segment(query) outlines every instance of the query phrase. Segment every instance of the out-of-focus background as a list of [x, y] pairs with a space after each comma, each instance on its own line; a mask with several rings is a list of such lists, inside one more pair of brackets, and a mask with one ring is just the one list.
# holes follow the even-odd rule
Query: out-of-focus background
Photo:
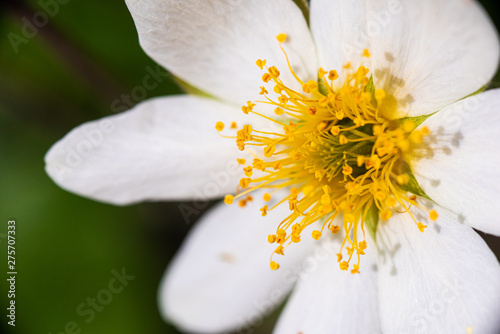
[[[177, 333], [176, 329], [162, 320], [157, 309], [157, 287], [167, 265], [195, 220], [188, 224], [184, 221], [176, 203], [148, 203], [126, 207], [119, 207], [98, 203], [69, 193], [56, 186], [45, 174], [43, 158], [50, 146], [74, 127], [84, 122], [122, 111], [146, 98], [183, 92], [165, 71], [156, 90], [141, 90], [144, 76], [158, 67], [139, 47], [135, 28], [124, 1], [60, 0], [5, 1], [0, 2], [0, 310], [0, 333], [72, 333], [78, 328], [83, 333], [160, 334]], [[8, 326], [6, 317], [7, 297], [7, 220], [16, 220], [16, 327]], [[122, 270], [133, 277], [121, 291], [110, 294], [105, 292], [111, 279]], [[483, 4], [499, 28], [500, 16], [497, 0], [482, 0]], [[255, 329], [255, 333], [271, 333], [274, 317], [270, 316], [263, 324]], [[500, 238], [486, 237], [487, 241], [500, 258]], [[99, 304], [93, 309], [90, 303], [98, 296], [108, 298], [106, 305]], [[39, 12], [48, 13], [48, 20], [44, 23]], [[497, 74], [493, 84], [499, 88], [500, 78]], [[29, 25], [38, 19], [39, 26]], [[47, 4], [59, 3], [56, 8]]]

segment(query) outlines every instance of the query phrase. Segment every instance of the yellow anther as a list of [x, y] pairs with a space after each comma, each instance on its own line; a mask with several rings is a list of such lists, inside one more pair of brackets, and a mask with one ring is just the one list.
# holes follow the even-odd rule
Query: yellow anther
[[381, 219], [385, 220], [389, 220], [392, 216], [392, 210], [390, 209], [385, 209], [381, 211], [380, 215]]
[[318, 131], [322, 131], [328, 126], [328, 122], [322, 122], [317, 125], [317, 129]]
[[303, 85], [303, 91], [306, 93], [310, 93], [317, 89], [318, 85], [316, 81], [312, 80], [309, 80], [308, 82]]
[[318, 109], [314, 106], [310, 106], [308, 109], [308, 113], [312, 116], [314, 116], [316, 114], [317, 110]]
[[355, 125], [359, 126], [363, 126], [365, 125], [365, 121], [362, 118], [358, 117], [354, 119], [354, 121]]
[[382, 89], [377, 89], [375, 92], [375, 97], [377, 101], [382, 101], [386, 96], [386, 92]]
[[319, 208], [318, 212], [319, 216], [323, 216], [333, 211], [333, 206], [328, 204], [329, 205], [321, 205]]
[[266, 64], [266, 60], [265, 59], [263, 60], [259, 59], [256, 61], [256, 65], [262, 70], [263, 68]]
[[267, 145], [264, 149], [264, 155], [269, 158], [270, 157], [274, 154], [275, 150], [275, 146], [274, 144], [271, 144]]
[[283, 168], [283, 166], [281, 162], [282, 161], [278, 161], [274, 163], [273, 168], [275, 170], [279, 170]]
[[219, 121], [220, 122], [217, 122], [215, 127], [218, 132], [219, 130], [219, 132], [223, 130], [225, 126], [224, 123]]
[[298, 234], [293, 234], [290, 239], [293, 243], [299, 243], [301, 240], [300, 235]]
[[248, 166], [248, 167], [243, 168], [243, 170], [245, 174], [247, 177], [251, 177], [253, 174], [253, 170], [252, 166]]
[[277, 236], [281, 238], [285, 238], [286, 235], [286, 231], [282, 229], [278, 229], [277, 232]]
[[282, 95], [278, 97], [278, 101], [282, 104], [283, 104], [283, 105], [288, 103], [288, 99], [289, 100], [287, 96], [283, 95]]
[[379, 169], [381, 165], [381, 161], [379, 157], [376, 155], [374, 155], [372, 156], [366, 160], [365, 165], [366, 169], [370, 169], [372, 168]]
[[282, 108], [278, 107], [274, 109], [274, 113], [279, 116], [281, 116], [284, 112], [284, 110]]
[[376, 149], [377, 155], [382, 158], [385, 155], [389, 153], [389, 150], [385, 147], [380, 147]]
[[262, 212], [262, 216], [266, 216], [267, 215], [268, 207], [269, 206], [265, 205], [259, 210]]
[[339, 232], [340, 231], [340, 227], [337, 225], [331, 225], [329, 229], [330, 229], [331, 232], [335, 234]]
[[367, 246], [366, 241], [361, 241], [358, 246], [360, 250], [363, 250], [367, 248]]
[[237, 158], [237, 161], [239, 165], [244, 165], [246, 162], [246, 160], [244, 159]]
[[390, 198], [387, 198], [385, 202], [388, 207], [393, 207], [397, 204], [397, 200], [393, 197], [388, 197]]
[[340, 264], [340, 269], [346, 271], [348, 270], [349, 266], [348, 262], [344, 261], [343, 260]]
[[374, 125], [372, 131], [373, 131], [373, 135], [376, 136], [380, 136], [383, 132], [382, 126], [378, 125]]
[[353, 171], [352, 167], [348, 165], [345, 165], [342, 170], [342, 173], [345, 175], [351, 175]]
[[417, 225], [419, 230], [419, 231], [423, 233], [425, 229], [426, 228], [428, 227], [420, 222], [419, 221]]
[[290, 151], [289, 157], [293, 160], [297, 161], [301, 159], [302, 155], [301, 152], [297, 151], [292, 151], [291, 153]]
[[348, 143], [348, 140], [346, 136], [342, 135], [340, 135], [339, 138], [339, 143], [340, 145], [344, 145]]
[[331, 187], [328, 185], [324, 185], [322, 188], [322, 189], [325, 195], [326, 194], [330, 194], [332, 191]]
[[330, 195], [326, 194], [323, 194], [321, 197], [321, 204], [324, 205], [329, 205], [331, 203], [331, 199]]
[[231, 121], [230, 129], [237, 129], [237, 127], [238, 127], [236, 122], [234, 120], [232, 123]]
[[358, 264], [354, 264], [352, 271], [351, 269], [351, 274], [357, 274], [361, 273], [359, 271], [359, 266]]
[[225, 204], [229, 204], [228, 205], [232, 204], [234, 200], [234, 196], [230, 195], [226, 195], [224, 199]]
[[348, 62], [344, 64], [343, 67], [345, 69], [350, 69], [352, 67], [351, 62]]
[[341, 261], [343, 257], [341, 253], [337, 253], [337, 258], [338, 262], [342, 262]]
[[381, 191], [377, 191], [375, 194], [375, 198], [379, 201], [381, 202], [382, 201], [386, 198], [386, 194], [385, 193]]
[[293, 186], [290, 190], [290, 194], [294, 196], [297, 196], [300, 192], [298, 188], [294, 187]]
[[314, 230], [312, 233], [312, 238], [316, 240], [319, 240], [321, 238], [322, 234], [322, 232], [318, 230]]
[[410, 141], [415, 144], [421, 144], [423, 141], [423, 136], [421, 131], [417, 130], [416, 130], [412, 132], [409, 137]]
[[242, 208], [246, 206], [247, 202], [246, 200], [242, 199], [243, 200], [239, 200], [238, 203], [239, 207]]
[[438, 214], [435, 210], [431, 210], [429, 213], [429, 218], [433, 221], [437, 220], [438, 218]]
[[338, 74], [336, 70], [331, 70], [328, 75], [328, 79], [332, 81], [336, 80], [338, 78]]
[[262, 77], [263, 82], [268, 83], [272, 78], [270, 74], [268, 73], [264, 73]]
[[362, 81], [363, 78], [367, 75], [369, 71], [366, 67], [362, 66], [360, 66], [356, 72], [355, 77], [357, 81]]
[[363, 54], [362, 52], [362, 56], [367, 57], [365, 58], [369, 58], [371, 55], [368, 49], [364, 49]]
[[401, 185], [406, 185], [410, 181], [410, 177], [406, 174], [401, 174], [396, 177], [396, 181]]
[[273, 66], [268, 69], [270, 75], [274, 78], [278, 78], [280, 74], [279, 70], [274, 66]]
[[284, 33], [280, 33], [280, 34], [276, 36], [277, 39], [279, 43], [284, 43], [286, 40], [287, 36], [288, 35]]
[[[282, 245], [281, 245], [277, 247], [274, 252], [275, 253], [279, 255], [284, 255], [284, 249]], [[278, 238], [277, 241], [278, 243]]]
[[246, 106], [242, 106], [242, 111], [246, 114], [247, 114], [251, 111], [252, 111], [254, 106], [256, 105], [250, 102], [252, 101], [247, 101], [247, 105]]
[[327, 73], [324, 69], [320, 67], [318, 71], [318, 77], [320, 78], [324, 77]]
[[304, 196], [308, 196], [314, 189], [314, 187], [312, 186], [305, 186], [302, 190], [302, 194], [303, 192]]
[[280, 94], [282, 94], [283, 87], [279, 84], [277, 84], [273, 87], [275, 88], [273, 89], [275, 93]]
[[417, 196], [415, 195], [411, 195], [409, 198], [411, 204], [415, 205], [418, 203], [416, 202]]
[[425, 126], [420, 129], [420, 130], [423, 136], [428, 136], [430, 133], [430, 131], [428, 127], [426, 126]]
[[268, 94], [268, 93], [267, 89], [263, 86], [260, 87], [261, 90], [259, 94], [261, 95]]
[[275, 242], [276, 242], [276, 235], [271, 234], [269, 235], [268, 236], [268, 242], [271, 244]]
[[270, 266], [270, 267], [272, 270], [276, 270], [279, 269], [280, 265], [274, 261], [271, 261]]
[[371, 93], [367, 92], [362, 92], [361, 95], [361, 102], [365, 103], [366, 104], [371, 102], [372, 98], [372, 97]]
[[340, 127], [338, 126], [332, 126], [330, 130], [330, 133], [334, 136], [338, 136], [340, 132]]
[[241, 188], [246, 188], [248, 187], [251, 180], [250, 178], [242, 178], [239, 183]]
[[253, 201], [253, 197], [251, 195], [247, 195], [246, 200], [249, 202]]
[[415, 129], [415, 124], [414, 122], [410, 120], [406, 120], [403, 124], [403, 130], [407, 133], [409, 133]]
[[254, 159], [252, 165], [255, 169], [257, 169], [261, 171], [264, 171], [265, 169], [265, 165], [263, 160], [259, 159]]
[[271, 195], [268, 193], [264, 193], [263, 198], [263, 200], [267, 202], [271, 200]]
[[406, 152], [410, 150], [410, 141], [408, 140], [402, 140], [397, 143], [397, 145], [400, 149], [402, 152]]
[[360, 155], [358, 155], [356, 161], [357, 159], [357, 166], [359, 167], [363, 166], [363, 165], [365, 161], [365, 157]]

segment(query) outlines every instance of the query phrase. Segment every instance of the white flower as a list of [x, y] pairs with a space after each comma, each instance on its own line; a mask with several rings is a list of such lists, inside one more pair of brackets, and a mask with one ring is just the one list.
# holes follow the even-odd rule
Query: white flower
[[[219, 198], [235, 190], [242, 173], [235, 161], [242, 156], [233, 141], [219, 137], [213, 127], [218, 122], [244, 124], [251, 122], [255, 129], [273, 129], [264, 117], [249, 117], [240, 111], [245, 102], [259, 100], [262, 71], [254, 63], [262, 58], [282, 71], [278, 78], [287, 86], [301, 92], [275, 37], [286, 32], [288, 41], [282, 43], [294, 72], [305, 83], [316, 79], [320, 66], [329, 70], [364, 65], [372, 74], [380, 111], [392, 109], [394, 118], [431, 115], [414, 131], [433, 134], [412, 152], [425, 149], [426, 154], [408, 158], [419, 186], [438, 206], [439, 218], [435, 223], [424, 217], [395, 213], [401, 205], [381, 205], [390, 219], [376, 227], [376, 243], [367, 235], [367, 248], [357, 276], [340, 270], [336, 254], [342, 241], [349, 241], [360, 226], [348, 227], [347, 237], [325, 237], [318, 242], [306, 235], [280, 259], [280, 270], [270, 271], [268, 258], [276, 249], [265, 241], [268, 234], [276, 233], [277, 224], [291, 214], [288, 205], [280, 205], [261, 218], [262, 194], [257, 186], [254, 198], [245, 209], [220, 203], [201, 219], [172, 263], [161, 286], [160, 301], [163, 316], [187, 332], [221, 332], [234, 329], [247, 333], [294, 288], [274, 332], [279, 333], [454, 333], [495, 334], [500, 330], [500, 265], [491, 251], [472, 228], [500, 236], [500, 221], [495, 210], [500, 189], [500, 175], [496, 168], [500, 161], [500, 90], [493, 90], [466, 98], [486, 85], [495, 73], [500, 53], [497, 33], [483, 9], [475, 1], [449, 0], [383, 0], [371, 1], [311, 0], [310, 27], [292, 0], [231, 0], [207, 1], [185, 0], [127, 0], [127, 4], [136, 23], [142, 47], [152, 58], [183, 80], [213, 97], [183, 96], [151, 99], [124, 113], [79, 126], [52, 147], [46, 156], [47, 172], [62, 188], [98, 200], [121, 205], [146, 200], [194, 200], [193, 205], [181, 208], [187, 219], [206, 199]], [[410, 198], [405, 203], [415, 204], [410, 212], [417, 214], [431, 210], [422, 205], [431, 203], [420, 196], [416, 201]], [[349, 69], [338, 78], [340, 84], [346, 85]], [[382, 196], [398, 196], [400, 190], [387, 190]], [[272, 197], [282, 199], [290, 194], [283, 190]], [[335, 222], [352, 224], [345, 214]], [[368, 75], [366, 80], [356, 94], [367, 91]], [[415, 227], [417, 220], [427, 221], [427, 230], [422, 226]], [[390, 168], [386, 180], [397, 178]], [[260, 106], [264, 115], [273, 109]], [[363, 251], [355, 241], [356, 254]], [[315, 90], [315, 83], [303, 91]], [[356, 218], [363, 211], [359, 205]]]

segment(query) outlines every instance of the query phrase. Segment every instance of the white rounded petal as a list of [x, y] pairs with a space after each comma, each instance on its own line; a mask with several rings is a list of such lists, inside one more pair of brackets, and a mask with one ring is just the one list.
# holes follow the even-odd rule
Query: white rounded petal
[[388, 224], [380, 224], [377, 238], [381, 256], [379, 262], [379, 295], [382, 332], [386, 334], [417, 334], [431, 333], [435, 334], [468, 333], [495, 334], [500, 333], [500, 266], [494, 255], [477, 233], [467, 226], [460, 224], [444, 213], [436, 222], [424, 222], [428, 226], [422, 234], [408, 214], [397, 214]]
[[261, 78], [264, 72], [255, 65], [256, 59], [267, 59], [268, 66], [276, 65], [281, 72], [281, 78], [286, 84], [296, 82], [288, 69], [286, 59], [279, 46], [276, 36], [282, 33], [288, 34], [288, 40], [284, 46], [296, 71], [304, 80], [315, 79], [317, 71], [315, 50], [309, 30], [301, 11], [291, 0], [260, 1], [256, 0], [223, 0], [219, 1], [177, 0], [127, 0], [126, 2], [136, 24], [141, 45], [147, 54], [175, 75], [202, 90], [222, 99], [242, 105], [247, 101], [258, 99], [259, 86], [263, 85]]
[[49, 176], [62, 188], [80, 195], [101, 201], [123, 205], [145, 200], [174, 200], [198, 198], [202, 199], [219, 197], [236, 189], [241, 168], [237, 166], [236, 158], [241, 156], [233, 139], [220, 138], [215, 129], [216, 122], [221, 121], [227, 125], [224, 133], [234, 135], [236, 130], [229, 130], [231, 121], [241, 121], [243, 113], [213, 100], [189, 96], [178, 96], [153, 99], [142, 103], [126, 112], [83, 124], [75, 128], [53, 146], [45, 156], [46, 170]]
[[304, 262], [304, 269], [296, 286], [279, 320], [274, 332], [276, 334], [301, 333], [327, 334], [334, 333], [364, 334], [369, 333], [380, 333], [377, 290], [377, 277], [375, 260], [377, 251], [375, 247], [369, 247], [360, 262], [360, 274], [354, 274], [340, 270], [336, 255], [339, 251], [341, 240], [325, 241], [315, 247], [315, 251]]
[[261, 193], [256, 193], [253, 201], [243, 209], [236, 204], [229, 206], [221, 203], [205, 215], [190, 234], [187, 240], [171, 264], [162, 282], [159, 297], [163, 315], [183, 330], [192, 333], [218, 333], [233, 330], [246, 332], [259, 325], [264, 316], [280, 304], [296, 281], [300, 262], [311, 252], [314, 239], [304, 237], [302, 242], [292, 245], [286, 249], [284, 256], [277, 255], [273, 258], [282, 266], [274, 272], [269, 266], [270, 256], [277, 245], [268, 243], [267, 236], [276, 233], [277, 225], [289, 215], [288, 205], [282, 205], [270, 212], [266, 217], [262, 217], [259, 210], [264, 204], [260, 199]]
[[433, 154], [425, 153], [423, 158], [414, 162], [412, 168], [421, 187], [436, 203], [456, 214], [461, 222], [491, 234], [500, 235], [500, 218], [498, 214], [498, 199], [500, 195], [500, 174], [498, 170], [500, 159], [500, 89], [495, 89], [460, 101], [430, 117], [421, 126], [429, 127], [434, 142], [430, 146]]
[[311, 7], [311, 27], [317, 47], [320, 66], [339, 69], [344, 64], [351, 61], [353, 66], [359, 66], [363, 60], [361, 55], [366, 47], [372, 55], [369, 59], [364, 58], [364, 64], [372, 71], [376, 88], [383, 88], [398, 100], [401, 113], [413, 116], [432, 113], [480, 89], [495, 75], [499, 57], [499, 43], [495, 27], [484, 10], [476, 1], [446, 0], [437, 1], [433, 0], [387, 0], [373, 1], [313, 0]]

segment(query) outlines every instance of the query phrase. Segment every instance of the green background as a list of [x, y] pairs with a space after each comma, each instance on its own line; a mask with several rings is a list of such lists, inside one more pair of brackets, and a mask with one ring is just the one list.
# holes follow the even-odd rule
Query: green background
[[[146, 56], [139, 46], [133, 22], [123, 1], [70, 0], [28, 43], [19, 45], [19, 52], [15, 52], [7, 36], [11, 32], [21, 35], [22, 17], [30, 17], [41, 9], [38, 1], [12, 2], [13, 6], [0, 6], [0, 276], [1, 310], [6, 308], [5, 262], [7, 221], [14, 218], [17, 222], [16, 237], [17, 260], [16, 327], [6, 326], [5, 310], [1, 312], [0, 331], [7, 333], [61, 333], [68, 322], [75, 321], [84, 333], [177, 333], [174, 327], [162, 321], [157, 308], [157, 286], [169, 261], [191, 227], [185, 223], [177, 207], [179, 203], [148, 203], [126, 207], [119, 207], [98, 203], [66, 192], [55, 185], [44, 172], [43, 156], [52, 145], [74, 127], [84, 122], [112, 114], [111, 102], [141, 84], [148, 67], [156, 68], [156, 64]], [[107, 287], [113, 271], [123, 269], [135, 278], [88, 324], [75, 312], [78, 305]], [[147, 98], [182, 92], [168, 75], [158, 88], [148, 92]], [[493, 1], [481, 1], [499, 26], [500, 12]], [[270, 333], [275, 315], [256, 329], [256, 333]], [[500, 238], [486, 237], [488, 244], [500, 255]], [[493, 85], [499, 87], [500, 78], [497, 74]]]

